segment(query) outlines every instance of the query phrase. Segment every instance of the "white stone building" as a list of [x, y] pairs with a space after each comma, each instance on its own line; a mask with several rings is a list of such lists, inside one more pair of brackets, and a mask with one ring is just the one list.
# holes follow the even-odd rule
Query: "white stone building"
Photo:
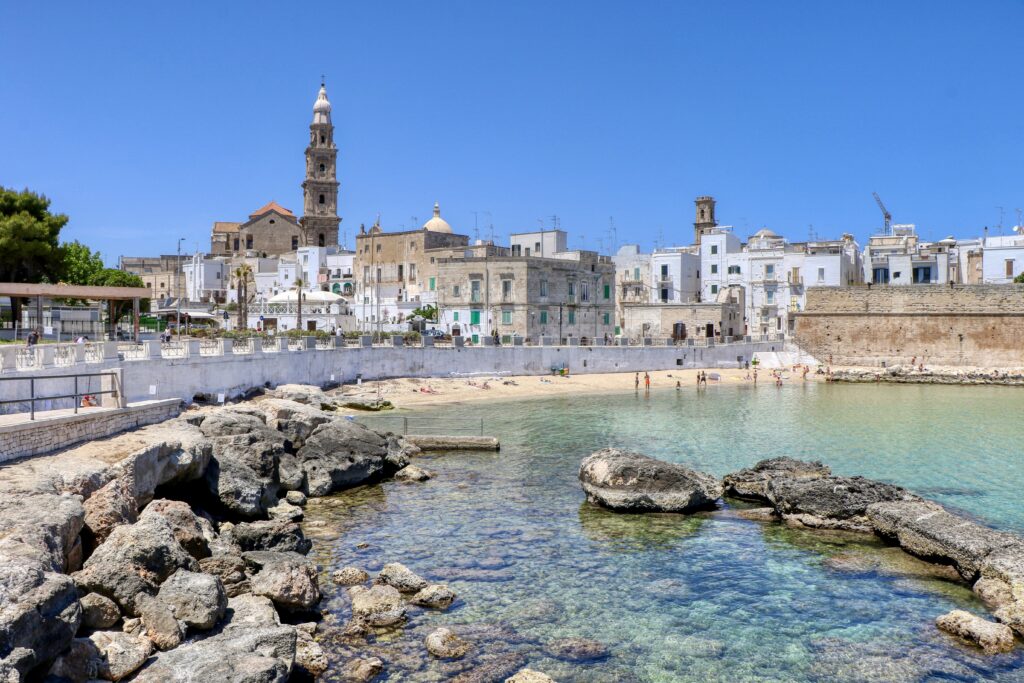
[[985, 237], [982, 242], [982, 282], [986, 284], [1005, 284], [1013, 282], [1014, 278], [1024, 273], [1024, 228], [1018, 226], [1017, 231], [1014, 235], [1006, 236]]

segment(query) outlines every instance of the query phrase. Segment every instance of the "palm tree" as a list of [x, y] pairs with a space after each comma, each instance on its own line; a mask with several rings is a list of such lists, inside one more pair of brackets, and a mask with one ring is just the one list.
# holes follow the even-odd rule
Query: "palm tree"
[[297, 316], [296, 329], [302, 330], [302, 309], [303, 287], [305, 283], [301, 278], [297, 278], [294, 282], [294, 286], [297, 292]]
[[253, 279], [251, 266], [243, 262], [232, 273], [235, 285], [238, 304], [238, 325], [239, 329], [243, 329], [247, 328], [248, 283]]

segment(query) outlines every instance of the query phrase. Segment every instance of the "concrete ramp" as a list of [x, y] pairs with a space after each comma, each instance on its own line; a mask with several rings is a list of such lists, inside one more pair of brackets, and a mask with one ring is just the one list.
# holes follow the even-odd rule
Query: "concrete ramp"
[[811, 356], [798, 350], [792, 350], [788, 351], [764, 352], [755, 352], [752, 357], [759, 361], [758, 368], [770, 369], [791, 368], [797, 364], [818, 365], [817, 361]]

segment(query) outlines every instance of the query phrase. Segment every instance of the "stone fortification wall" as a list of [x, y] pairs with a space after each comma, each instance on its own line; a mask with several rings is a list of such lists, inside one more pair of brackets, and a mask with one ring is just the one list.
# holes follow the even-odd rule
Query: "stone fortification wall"
[[806, 310], [796, 314], [795, 340], [803, 349], [824, 361], [831, 355], [836, 365], [876, 365], [909, 364], [913, 358], [931, 365], [1010, 367], [1024, 367], [1024, 286], [1013, 285], [943, 286], [917, 286], [814, 288], [808, 290]]

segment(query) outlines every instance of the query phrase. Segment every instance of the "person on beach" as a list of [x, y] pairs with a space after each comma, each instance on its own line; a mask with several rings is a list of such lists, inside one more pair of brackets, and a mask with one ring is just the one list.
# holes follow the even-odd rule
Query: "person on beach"
[[639, 375], [638, 371], [635, 375], [635, 390], [637, 391], [639, 390], [640, 378], [639, 380]]
[[677, 380], [676, 386], [677, 392], [681, 390], [681, 381]]
[[757, 378], [758, 372], [756, 366], [753, 372], [753, 382], [755, 386], [757, 383]]
[[644, 380], [645, 384], [645, 391], [648, 392], [650, 391], [650, 378], [649, 373], [645, 372]]

